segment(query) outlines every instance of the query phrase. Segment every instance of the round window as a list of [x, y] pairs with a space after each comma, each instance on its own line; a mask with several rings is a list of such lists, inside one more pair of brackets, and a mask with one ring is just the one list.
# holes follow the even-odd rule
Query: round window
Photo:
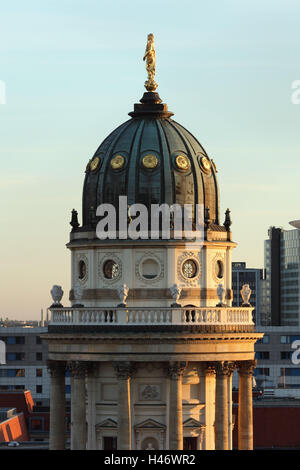
[[109, 279], [113, 279], [117, 277], [119, 273], [119, 265], [113, 260], [107, 260], [104, 264], [103, 269], [103, 273], [105, 278]]
[[224, 275], [224, 265], [222, 261], [218, 259], [215, 265], [215, 273], [218, 279], [222, 279]]
[[191, 259], [186, 261], [185, 261], [182, 266], [182, 272], [185, 278], [193, 278], [196, 276], [197, 272], [197, 265], [195, 261]]
[[159, 267], [158, 262], [152, 259], [146, 259], [142, 264], [141, 270], [142, 272], [142, 276], [147, 279], [153, 279], [157, 277], [159, 273]]
[[80, 259], [78, 267], [79, 275], [78, 274], [79, 279], [84, 279], [86, 275], [86, 265], [84, 261]]

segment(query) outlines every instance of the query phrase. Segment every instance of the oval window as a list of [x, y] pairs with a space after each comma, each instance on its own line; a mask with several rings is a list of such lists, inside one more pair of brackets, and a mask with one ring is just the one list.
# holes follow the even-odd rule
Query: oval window
[[119, 273], [119, 265], [113, 260], [107, 260], [104, 264], [103, 269], [103, 273], [105, 278], [109, 279], [113, 279], [117, 277]]
[[222, 261], [221, 260], [217, 260], [215, 267], [215, 273], [217, 277], [217, 278], [222, 279], [224, 275], [224, 265]]
[[195, 261], [190, 259], [190, 260], [185, 261], [182, 266], [182, 270], [184, 277], [189, 278], [193, 278], [196, 276], [197, 272], [197, 265]]
[[157, 277], [159, 273], [159, 266], [156, 260], [148, 259], [142, 263], [142, 276], [147, 279], [153, 279]]
[[86, 275], [86, 265], [84, 261], [80, 259], [78, 268], [79, 274], [79, 279], [84, 279]]

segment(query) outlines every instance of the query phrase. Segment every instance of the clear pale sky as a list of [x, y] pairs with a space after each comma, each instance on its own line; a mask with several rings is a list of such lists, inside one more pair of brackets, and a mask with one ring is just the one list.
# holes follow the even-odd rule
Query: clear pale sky
[[174, 119], [190, 130], [198, 139], [217, 165], [221, 197], [221, 211], [231, 208], [233, 239], [239, 243], [232, 260], [246, 261], [249, 267], [263, 267], [263, 242], [270, 224], [290, 229], [288, 221], [300, 218], [299, 198], [300, 142], [300, 105], [291, 104], [292, 82], [300, 79], [300, 1], [252, 0], [201, 0], [154, 0], [150, 2], [113, 0], [12, 0], [1, 4], [0, 55], [0, 79], [6, 83], [6, 105], [0, 105], [0, 150], [1, 164], [0, 187], [1, 224], [0, 316], [18, 319], [40, 319], [40, 310], [51, 304], [50, 290], [53, 284], [62, 285], [64, 291], [63, 304], [68, 305], [70, 257], [65, 245], [69, 238], [71, 211], [74, 207], [81, 213], [81, 195], [86, 164], [107, 134], [124, 121], [144, 92], [143, 84], [147, 76], [142, 59], [148, 33], [154, 33], [157, 55], [157, 81], [161, 98], [175, 114]]

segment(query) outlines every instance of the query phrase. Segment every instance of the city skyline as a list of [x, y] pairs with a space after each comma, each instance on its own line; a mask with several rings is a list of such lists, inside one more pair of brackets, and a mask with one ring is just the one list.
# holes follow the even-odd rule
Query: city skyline
[[1, 138], [0, 148], [2, 168], [0, 184], [2, 224], [1, 251], [1, 316], [16, 319], [40, 319], [40, 309], [51, 305], [50, 291], [53, 284], [60, 284], [64, 291], [63, 304], [68, 305], [69, 277], [69, 254], [65, 245], [69, 239], [71, 212], [75, 207], [81, 220], [81, 199], [85, 167], [99, 145], [114, 127], [129, 119], [128, 114], [144, 92], [145, 69], [142, 60], [146, 35], [154, 32], [157, 51], [157, 83], [160, 96], [174, 114], [174, 118], [191, 131], [217, 165], [221, 199], [221, 213], [224, 218], [227, 207], [231, 209], [233, 240], [239, 243], [233, 253], [233, 261], [246, 261], [248, 267], [262, 268], [264, 244], [269, 226], [273, 225], [292, 230], [288, 222], [299, 218], [297, 202], [297, 180], [300, 164], [297, 158], [300, 106], [292, 103], [292, 84], [300, 78], [300, 70], [297, 61], [299, 47], [298, 22], [300, 7], [296, 2], [246, 2], [241, 6], [237, 1], [212, 2], [208, 5], [189, 0], [173, 9], [174, 2], [152, 2], [153, 18], [145, 17], [139, 2], [106, 2], [58, 1], [39, 3], [31, 0], [24, 5], [18, 0], [4, 6], [0, 46], [1, 62], [0, 80], [5, 83], [6, 104], [0, 104]]

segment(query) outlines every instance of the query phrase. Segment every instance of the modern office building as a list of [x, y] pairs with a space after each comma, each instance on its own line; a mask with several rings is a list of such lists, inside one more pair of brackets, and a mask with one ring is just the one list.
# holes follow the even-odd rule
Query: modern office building
[[232, 306], [242, 306], [243, 300], [240, 292], [244, 284], [248, 284], [251, 290], [251, 304], [254, 308], [253, 313], [254, 320], [257, 326], [260, 324], [260, 305], [261, 301], [260, 296], [261, 281], [263, 277], [263, 270], [256, 268], [248, 268], [245, 262], [232, 262], [232, 287], [233, 295]]
[[[5, 344], [5, 348], [6, 364], [0, 365], [0, 391], [23, 391], [30, 390], [33, 399], [36, 406], [49, 406], [50, 388], [50, 375], [47, 368], [48, 348], [46, 342], [41, 340], [41, 334], [47, 332], [47, 327], [0, 327], [0, 338]], [[66, 395], [68, 400], [70, 394], [70, 384], [68, 376], [66, 379]]]
[[268, 393], [274, 397], [283, 398], [300, 398], [300, 332], [299, 327], [278, 326], [260, 327], [260, 330], [264, 332], [264, 336], [256, 343], [255, 347], [257, 363], [257, 367], [255, 371], [255, 378], [258, 386], [268, 390]]
[[264, 247], [265, 265], [265, 277], [261, 285], [261, 321], [263, 325], [286, 326], [300, 326], [300, 229], [289, 230], [285, 230], [281, 228], [271, 227], [268, 232], [269, 239], [265, 241]]
[[[257, 364], [254, 374], [256, 387], [263, 391], [263, 397], [286, 398], [300, 398], [300, 331], [298, 327], [264, 326], [260, 326], [260, 330], [265, 335], [255, 343], [255, 357]], [[234, 390], [238, 388], [238, 376], [235, 371], [233, 375], [232, 384]], [[299, 340], [299, 344], [295, 343]]]

